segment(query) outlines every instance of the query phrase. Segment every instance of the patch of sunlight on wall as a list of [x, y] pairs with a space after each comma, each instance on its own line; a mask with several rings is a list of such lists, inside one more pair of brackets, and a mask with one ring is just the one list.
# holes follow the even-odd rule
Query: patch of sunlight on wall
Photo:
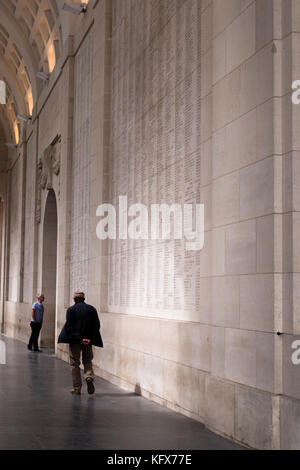
[[17, 121], [14, 121], [13, 126], [14, 131], [15, 139], [16, 144], [18, 145], [19, 141], [19, 130]]
[[53, 43], [49, 46], [48, 50], [47, 55], [49, 70], [50, 74], [52, 72], [55, 66], [56, 62], [56, 58], [55, 51]]
[[30, 87], [27, 92], [27, 102], [28, 106], [29, 114], [32, 115], [33, 109], [33, 98], [32, 91], [31, 87]]

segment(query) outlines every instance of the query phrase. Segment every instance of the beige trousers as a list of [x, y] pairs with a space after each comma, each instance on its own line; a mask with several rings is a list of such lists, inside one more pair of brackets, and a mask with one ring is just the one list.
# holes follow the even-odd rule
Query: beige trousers
[[72, 372], [73, 388], [81, 389], [82, 384], [80, 366], [81, 356], [82, 352], [82, 361], [84, 368], [84, 378], [90, 378], [94, 379], [94, 375], [92, 363], [93, 357], [93, 352], [92, 345], [70, 344], [69, 347], [70, 363]]

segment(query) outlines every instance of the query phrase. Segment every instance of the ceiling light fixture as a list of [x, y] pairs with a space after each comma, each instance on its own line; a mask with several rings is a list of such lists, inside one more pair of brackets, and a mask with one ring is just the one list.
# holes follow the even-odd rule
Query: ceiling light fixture
[[5, 143], [5, 144], [7, 147], [16, 149], [17, 147], [17, 145], [12, 143]]
[[47, 82], [49, 81], [49, 77], [50, 75], [46, 73], [42, 72], [37, 72], [36, 77], [43, 81], [43, 82]]
[[79, 15], [82, 13], [86, 13], [87, 9], [87, 5], [84, 3], [76, 4], [64, 3], [62, 9], [70, 13], [74, 14]]
[[32, 117], [28, 115], [18, 114], [17, 117], [19, 121], [27, 122], [28, 121], [32, 119]]

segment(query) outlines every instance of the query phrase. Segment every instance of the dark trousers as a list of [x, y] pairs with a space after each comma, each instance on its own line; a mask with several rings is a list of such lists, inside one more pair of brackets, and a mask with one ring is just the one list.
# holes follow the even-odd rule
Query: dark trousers
[[30, 324], [32, 332], [29, 340], [28, 347], [31, 350], [33, 345], [35, 351], [39, 349], [38, 344], [38, 340], [42, 325], [42, 323], [36, 322], [37, 323], [31, 322]]
[[81, 389], [82, 384], [81, 379], [80, 364], [81, 354], [82, 356], [82, 361], [84, 368], [84, 377], [85, 379], [89, 378], [94, 379], [94, 375], [92, 362], [93, 358], [93, 352], [92, 345], [73, 344], [69, 344], [70, 363], [71, 365], [73, 384], [74, 389]]

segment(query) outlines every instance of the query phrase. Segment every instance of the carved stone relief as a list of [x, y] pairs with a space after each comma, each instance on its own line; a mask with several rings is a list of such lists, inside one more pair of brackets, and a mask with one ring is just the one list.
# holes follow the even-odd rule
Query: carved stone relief
[[58, 200], [60, 195], [60, 178], [59, 180], [61, 157], [61, 136], [56, 136], [52, 143], [48, 146], [46, 148], [39, 159], [37, 166], [37, 189], [36, 212], [36, 220], [39, 224], [41, 220], [41, 201], [42, 191], [46, 189], [48, 190], [53, 189], [53, 179], [56, 178], [58, 179], [58, 185], [57, 194]]

